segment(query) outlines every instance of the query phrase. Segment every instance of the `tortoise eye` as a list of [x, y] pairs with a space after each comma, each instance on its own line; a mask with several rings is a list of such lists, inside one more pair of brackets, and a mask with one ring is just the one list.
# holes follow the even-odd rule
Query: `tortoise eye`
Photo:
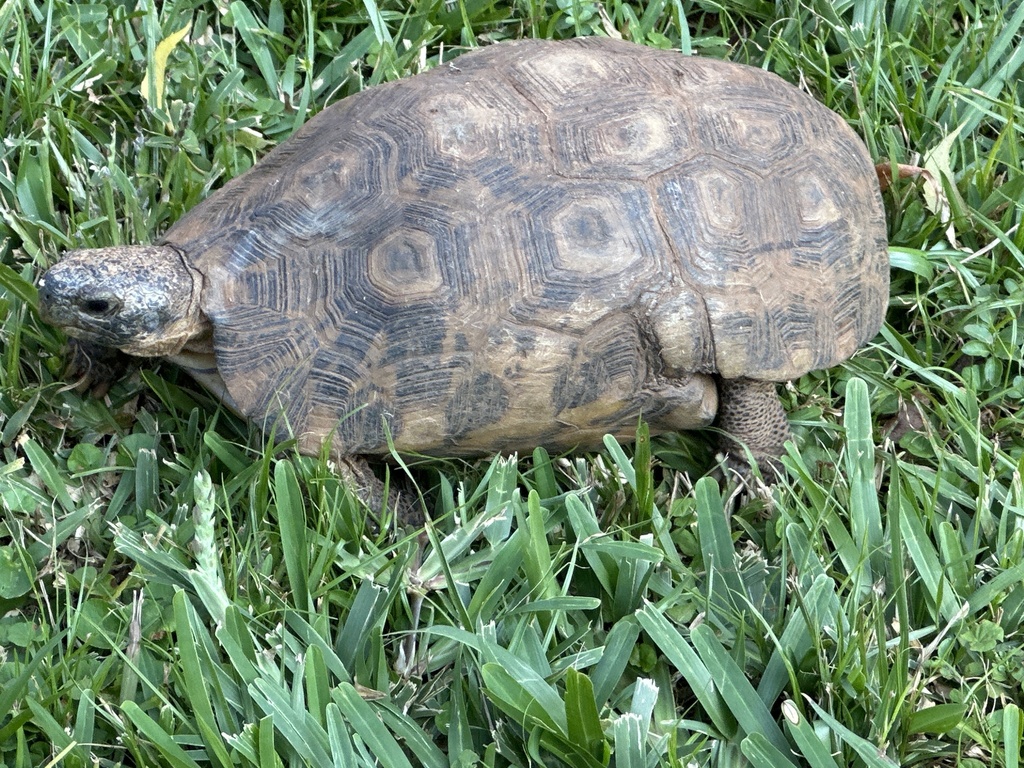
[[90, 314], [97, 315], [102, 315], [108, 313], [111, 309], [111, 302], [106, 299], [89, 299], [84, 304], [84, 310]]

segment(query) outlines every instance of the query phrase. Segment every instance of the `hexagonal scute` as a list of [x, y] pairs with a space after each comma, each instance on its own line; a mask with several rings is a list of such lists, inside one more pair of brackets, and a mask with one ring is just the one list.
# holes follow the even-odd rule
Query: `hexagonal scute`
[[397, 404], [384, 392], [375, 387], [370, 386], [347, 393], [347, 399], [331, 401], [328, 397], [337, 392], [317, 385], [310, 407], [309, 417], [306, 426], [306, 434], [299, 436], [300, 442], [309, 438], [312, 443], [308, 448], [315, 448], [317, 435], [322, 440], [324, 435], [333, 435], [333, 445], [347, 453], [379, 450], [388, 443], [388, 436], [402, 433], [403, 415]]
[[844, 201], [840, 200], [841, 190], [835, 183], [833, 170], [824, 170], [827, 166], [818, 164], [809, 159], [808, 166], [797, 170], [791, 180], [796, 212], [803, 230], [817, 231], [829, 228], [844, 219]]
[[164, 236], [164, 240], [195, 256], [194, 263], [201, 271], [226, 270], [240, 276], [253, 266], [258, 272], [262, 261], [280, 254], [279, 244], [300, 252], [317, 240], [339, 241], [352, 233], [357, 226], [352, 223], [386, 206], [385, 180], [394, 173], [386, 167], [390, 155], [376, 137], [351, 133], [332, 146], [327, 142], [316, 145], [308, 158], [298, 162], [287, 143], [269, 155], [246, 174], [231, 181], [220, 192], [177, 222]]
[[507, 258], [519, 263], [523, 284], [514, 285], [516, 313], [524, 322], [536, 322], [551, 327], [588, 327], [598, 308], [613, 309], [628, 305], [653, 283], [659, 283], [672, 269], [673, 253], [658, 226], [650, 197], [642, 186], [626, 182], [578, 183], [529, 197], [505, 218], [510, 234]]
[[288, 195], [297, 197], [319, 212], [323, 218], [319, 225], [319, 231], [329, 231], [336, 223], [339, 216], [354, 217], [378, 203], [388, 186], [387, 180], [395, 172], [387, 167], [390, 145], [384, 138], [372, 134], [354, 133], [345, 137], [343, 144], [322, 157], [316, 157], [296, 169], [295, 179], [286, 191]]
[[691, 159], [699, 150], [691, 146], [691, 136], [687, 122], [692, 118], [680, 108], [677, 100], [645, 95], [595, 109], [588, 104], [575, 109], [563, 110], [553, 122], [555, 142], [555, 168], [562, 175], [577, 178], [617, 178], [643, 180]]
[[792, 229], [793, 252], [791, 258], [794, 268], [817, 272], [825, 283], [856, 275], [859, 270], [858, 264], [851, 261], [851, 254], [871, 251], [870, 245], [864, 242], [864, 234], [854, 230], [846, 213], [851, 208], [851, 201], [846, 199], [853, 192], [824, 176], [824, 172], [815, 167], [811, 167], [785, 181], [784, 185], [790, 196], [790, 206], [793, 212]]
[[806, 132], [802, 116], [787, 105], [765, 103], [763, 99], [751, 99], [749, 103], [737, 103], [736, 99], [712, 99], [697, 109], [700, 135], [706, 137], [710, 144], [732, 163], [759, 172], [772, 172], [775, 164], [788, 162], [788, 158], [802, 150]]
[[544, 48], [523, 60], [515, 63], [503, 74], [516, 86], [544, 109], [550, 104], [579, 98], [581, 93], [592, 92], [604, 85], [622, 82], [622, 77], [617, 73], [614, 61], [598, 59], [592, 53], [575, 46], [561, 46], [557, 48]]
[[324, 304], [310, 306], [309, 311], [322, 314], [328, 327], [352, 317], [369, 326], [384, 328], [397, 313], [427, 302], [441, 309], [467, 290], [466, 285], [472, 279], [465, 267], [466, 242], [458, 233], [458, 214], [430, 200], [415, 204], [392, 199], [375, 212], [361, 216], [362, 227], [334, 238], [309, 243], [294, 261], [318, 279], [308, 281], [323, 286]]
[[555, 245], [552, 254], [551, 266], [569, 280], [589, 280], [606, 278], [633, 269], [636, 263], [650, 247], [641, 242], [651, 234], [642, 231], [643, 223], [630, 219], [627, 211], [632, 207], [627, 199], [623, 201], [605, 195], [568, 198], [564, 206], [550, 216], [551, 232]]
[[444, 93], [431, 100], [421, 113], [423, 128], [433, 151], [452, 160], [473, 161], [491, 155], [501, 155], [514, 163], [525, 162], [528, 166], [541, 152], [539, 146], [540, 130], [543, 124], [542, 117], [529, 102], [516, 96], [514, 92], [497, 89], [489, 89], [484, 92], [468, 90]]
[[[275, 420], [282, 411], [291, 423], [301, 425], [305, 419], [309, 401], [306, 380], [318, 352], [320, 343], [307, 318], [288, 318], [271, 309], [256, 305], [239, 306], [229, 313], [222, 313], [211, 317], [218, 327], [214, 341], [219, 375], [231, 394], [233, 406], [263, 428], [265, 418]], [[261, 335], [261, 344], [252, 343], [257, 330]]]
[[[878, 323], [884, 309], [873, 295], [874, 286], [885, 286], [884, 244], [876, 227], [862, 232], [848, 221], [848, 211], [877, 207], [877, 193], [856, 169], [848, 180], [841, 177], [847, 172], [815, 154], [812, 148], [778, 171], [766, 176], [713, 155], [661, 175], [656, 181], [656, 198], [679, 256], [685, 278], [703, 298], [713, 342], [715, 369], [725, 377], [746, 376], [780, 380], [831, 365], [849, 356]], [[689, 360], [686, 344], [670, 351], [685, 365]], [[660, 335], [678, 340], [669, 330], [658, 330]]]
[[396, 167], [394, 191], [411, 200], [426, 196], [474, 200], [491, 194], [487, 180], [489, 176], [520, 174], [543, 173], [551, 168], [544, 117], [533, 105], [510, 88], [495, 87], [493, 75], [485, 82], [447, 72], [444, 77], [423, 78], [414, 98], [404, 98], [401, 108], [365, 117], [365, 130], [391, 145], [387, 153]]
[[778, 240], [780, 227], [773, 223], [778, 214], [776, 208], [785, 203], [770, 194], [772, 185], [743, 169], [715, 157], [706, 157], [703, 162], [659, 177], [656, 187], [656, 200], [663, 214], [666, 229], [680, 255], [684, 273], [698, 285], [725, 288], [757, 268], [758, 263], [773, 257], [769, 244]]
[[387, 299], [397, 304], [426, 298], [436, 294], [443, 287], [443, 277], [439, 263], [436, 241], [430, 233], [415, 229], [405, 228], [387, 234], [370, 250], [367, 257], [369, 282]]

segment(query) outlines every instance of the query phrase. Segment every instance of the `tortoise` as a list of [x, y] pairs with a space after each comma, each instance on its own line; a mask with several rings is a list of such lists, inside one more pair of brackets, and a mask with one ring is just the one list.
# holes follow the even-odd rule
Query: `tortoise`
[[234, 410], [266, 429], [295, 436], [300, 452], [314, 454], [327, 447], [364, 491], [373, 483], [364, 459], [396, 451], [447, 456], [473, 456], [545, 447], [558, 451], [597, 446], [606, 432], [628, 441], [642, 416], [654, 434], [716, 425], [763, 461], [780, 455], [790, 430], [775, 384], [839, 364], [879, 331], [888, 301], [888, 260], [884, 214], [875, 171], [865, 146], [839, 116], [779, 77], [748, 66], [654, 49], [606, 37], [560, 41], [525, 40], [491, 45], [417, 76], [367, 89], [324, 110], [252, 168], [183, 216], [153, 245], [74, 250], [40, 280], [41, 315], [73, 337], [139, 356], [162, 356], [181, 366]]

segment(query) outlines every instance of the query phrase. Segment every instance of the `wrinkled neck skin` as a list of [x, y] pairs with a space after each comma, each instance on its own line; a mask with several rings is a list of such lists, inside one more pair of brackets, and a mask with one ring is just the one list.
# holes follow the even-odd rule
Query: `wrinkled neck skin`
[[237, 414], [245, 416], [243, 411], [234, 400], [220, 374], [215, 354], [211, 332], [189, 341], [181, 350], [165, 355], [169, 361], [185, 370], [192, 377], [212, 393], [231, 410]]
[[71, 337], [143, 357], [173, 356], [192, 345], [209, 348], [211, 325], [201, 308], [203, 276], [190, 265], [186, 256], [170, 245], [157, 246], [125, 246], [74, 251], [45, 273], [39, 284], [40, 311], [44, 320], [63, 329]]
[[175, 249], [171, 249], [177, 256], [182, 269], [181, 276], [188, 275], [187, 281], [182, 276], [182, 282], [186, 288], [181, 295], [180, 316], [167, 323], [162, 329], [144, 336], [139, 336], [135, 346], [138, 351], [122, 348], [125, 353], [138, 355], [168, 357], [192, 348], [201, 353], [208, 351], [212, 358], [212, 324], [202, 310], [202, 299], [204, 279], [201, 273], [190, 265], [184, 255]]

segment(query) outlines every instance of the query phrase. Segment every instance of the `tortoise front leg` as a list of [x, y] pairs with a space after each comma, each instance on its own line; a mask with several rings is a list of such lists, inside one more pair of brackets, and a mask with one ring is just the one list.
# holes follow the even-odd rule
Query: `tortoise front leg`
[[134, 358], [116, 349], [85, 341], [69, 338], [66, 347], [64, 368], [62, 378], [75, 382], [68, 386], [81, 393], [88, 392], [91, 397], [98, 399], [104, 397], [113, 385], [126, 376], [138, 365], [138, 358]]

